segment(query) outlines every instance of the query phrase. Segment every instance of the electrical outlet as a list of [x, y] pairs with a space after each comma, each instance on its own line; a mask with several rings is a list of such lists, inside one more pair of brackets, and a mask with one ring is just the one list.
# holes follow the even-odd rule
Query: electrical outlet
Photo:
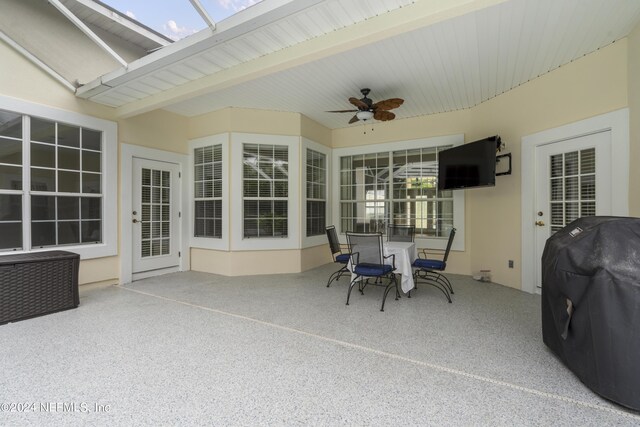
[[508, 268], [514, 268], [514, 261], [512, 260], [508, 260]]

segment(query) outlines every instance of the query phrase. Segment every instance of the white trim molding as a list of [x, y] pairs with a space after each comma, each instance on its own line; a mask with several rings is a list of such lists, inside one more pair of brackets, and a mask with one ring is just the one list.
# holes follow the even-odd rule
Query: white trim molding
[[130, 283], [133, 278], [133, 252], [132, 248], [133, 240], [131, 230], [132, 204], [133, 158], [141, 158], [170, 163], [179, 164], [182, 176], [180, 187], [181, 196], [180, 205], [181, 216], [180, 227], [180, 241], [179, 245], [181, 253], [179, 271], [190, 270], [189, 232], [189, 226], [192, 213], [188, 195], [191, 186], [189, 174], [184, 173], [189, 170], [189, 160], [187, 155], [123, 143], [121, 147], [121, 153], [120, 157], [121, 165], [120, 196], [120, 233], [121, 237], [120, 246], [120, 284]]
[[521, 170], [521, 196], [522, 218], [521, 226], [522, 240], [522, 265], [521, 290], [532, 293], [536, 292], [535, 276], [535, 231], [534, 227], [535, 219], [535, 195], [536, 148], [548, 144], [604, 131], [611, 131], [611, 181], [612, 185], [611, 194], [611, 214], [617, 216], [629, 216], [629, 112], [628, 108], [619, 110], [522, 137]]

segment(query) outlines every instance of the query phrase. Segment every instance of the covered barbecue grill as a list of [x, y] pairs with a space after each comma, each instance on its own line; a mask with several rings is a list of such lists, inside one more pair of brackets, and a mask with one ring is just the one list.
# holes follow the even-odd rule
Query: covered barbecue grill
[[592, 390], [606, 398], [635, 410], [640, 410], [640, 219], [620, 217], [588, 217], [575, 220], [547, 240], [542, 259], [542, 323], [544, 343]]

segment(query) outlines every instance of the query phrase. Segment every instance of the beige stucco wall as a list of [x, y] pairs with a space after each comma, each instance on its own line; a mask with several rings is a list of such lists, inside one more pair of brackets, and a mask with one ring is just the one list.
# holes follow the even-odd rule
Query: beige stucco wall
[[293, 273], [312, 269], [328, 263], [332, 262], [328, 245], [321, 245], [299, 250], [240, 251], [233, 252], [191, 248], [191, 269], [195, 271], [207, 272], [229, 276], [269, 274], [280, 274]]
[[331, 130], [303, 115], [298, 113], [292, 113], [240, 108], [227, 108], [188, 119], [188, 138], [193, 139], [205, 136], [228, 132], [256, 133], [261, 134], [302, 136], [318, 143], [328, 146], [332, 146], [332, 135]]
[[[87, 36], [49, 2], [38, 0], [3, 0], [0, 5], [0, 28], [11, 38], [54, 69], [71, 82], [78, 81], [84, 85], [96, 77], [118, 68], [120, 64]], [[125, 61], [130, 62], [145, 55], [144, 50], [131, 44], [123, 39], [109, 35], [99, 29], [94, 28], [99, 36], [103, 36], [113, 50], [117, 52]]]
[[241, 108], [227, 108], [221, 110], [190, 118], [188, 125], [188, 138], [191, 139], [228, 132], [252, 133], [274, 135], [286, 135], [301, 136], [301, 115], [297, 113], [292, 113], [262, 110]]
[[301, 114], [300, 121], [300, 134], [301, 136], [328, 147], [331, 147], [332, 143], [332, 134], [331, 129], [327, 128], [311, 119]]
[[77, 98], [64, 86], [35, 66], [9, 46], [0, 40], [0, 94], [9, 96], [53, 107], [110, 120], [115, 120], [115, 111], [111, 108]]
[[[333, 147], [340, 147], [396, 141], [450, 134], [465, 133], [465, 143], [499, 133], [506, 144], [506, 152], [511, 152], [513, 157], [513, 175], [496, 177], [496, 187], [465, 190], [465, 252], [452, 252], [446, 271], [469, 274], [482, 269], [491, 269], [493, 281], [512, 287], [521, 288], [521, 233], [520, 148], [521, 138], [533, 133], [622, 108], [627, 107], [627, 69], [628, 41], [624, 39], [555, 70], [468, 110], [394, 121], [390, 123], [373, 124], [373, 131], [357, 126], [333, 131]], [[514, 260], [516, 268], [508, 269], [508, 260]]]
[[353, 126], [346, 128], [332, 130], [332, 148], [337, 148], [415, 139], [464, 133], [471, 125], [472, 114], [470, 109], [452, 112], [405, 119], [398, 119], [388, 122], [377, 122]]
[[640, 157], [640, 23], [634, 29], [628, 39], [628, 100], [630, 112], [630, 159], [632, 159], [629, 178], [629, 201], [630, 215], [640, 217], [640, 191], [637, 186], [640, 182], [640, 168], [634, 166]]
[[300, 264], [301, 271], [304, 271], [312, 269], [328, 263], [333, 262], [330, 249], [328, 244], [324, 244], [322, 245], [306, 248], [301, 251], [301, 266]]
[[301, 250], [238, 251], [230, 252], [195, 248], [191, 248], [191, 269], [197, 271], [206, 272], [231, 276], [269, 274], [282, 274], [300, 272], [301, 262]]
[[126, 119], [118, 121], [118, 138], [120, 143], [138, 145], [173, 152], [185, 154], [188, 153], [188, 118], [163, 110], [154, 110], [154, 111]]

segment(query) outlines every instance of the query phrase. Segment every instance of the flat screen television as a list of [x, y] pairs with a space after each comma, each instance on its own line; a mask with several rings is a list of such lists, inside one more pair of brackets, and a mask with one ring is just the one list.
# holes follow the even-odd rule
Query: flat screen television
[[438, 157], [438, 190], [459, 189], [489, 186], [495, 186], [496, 160], [496, 152], [497, 148], [500, 143], [499, 136], [494, 136], [458, 146], [439, 152]]

